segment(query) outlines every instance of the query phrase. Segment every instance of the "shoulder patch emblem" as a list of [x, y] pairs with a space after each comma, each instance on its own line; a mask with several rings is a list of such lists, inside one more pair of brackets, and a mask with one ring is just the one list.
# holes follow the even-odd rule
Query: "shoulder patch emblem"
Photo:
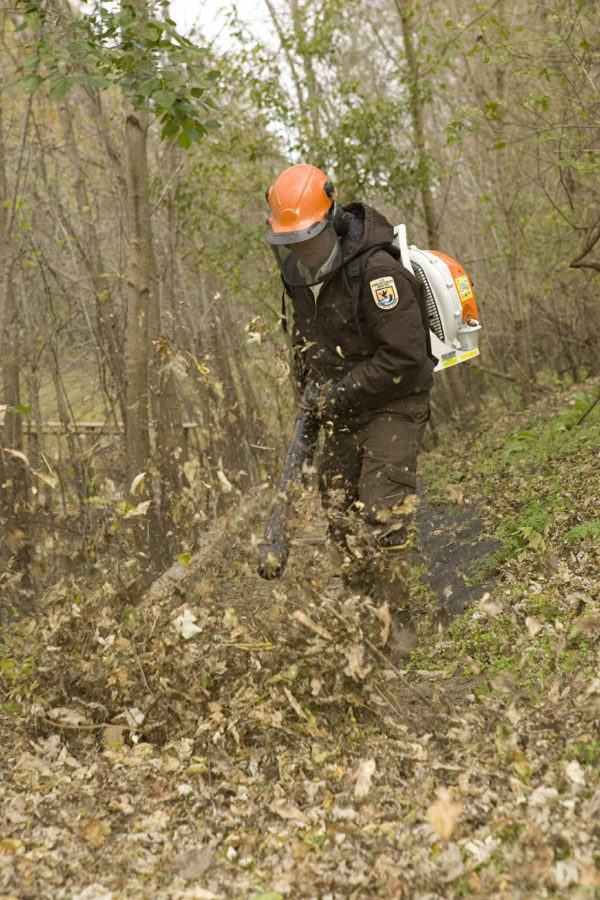
[[396, 306], [399, 300], [398, 294], [395, 282], [393, 276], [387, 276], [370, 281], [370, 286], [374, 300], [377, 306], [382, 309], [390, 309]]

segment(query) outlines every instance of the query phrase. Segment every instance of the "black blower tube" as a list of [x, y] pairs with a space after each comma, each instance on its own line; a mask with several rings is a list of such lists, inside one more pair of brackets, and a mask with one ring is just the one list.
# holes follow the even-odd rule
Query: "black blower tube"
[[[303, 398], [303, 404], [296, 417], [293, 436], [286, 455], [284, 467], [280, 478], [276, 497], [272, 505], [262, 541], [259, 547], [258, 574], [268, 580], [281, 577], [286, 567], [290, 549], [289, 519], [292, 503], [293, 488], [301, 479], [304, 468], [312, 463], [320, 425], [317, 413]], [[304, 396], [308, 395], [308, 388]]]

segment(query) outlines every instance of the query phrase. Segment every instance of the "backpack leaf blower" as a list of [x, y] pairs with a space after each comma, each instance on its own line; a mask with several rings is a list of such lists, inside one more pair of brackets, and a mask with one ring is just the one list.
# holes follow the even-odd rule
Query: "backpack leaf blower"
[[455, 260], [439, 251], [421, 250], [414, 245], [408, 245], [405, 224], [394, 227], [394, 244], [399, 248], [402, 264], [423, 284], [427, 302], [432, 352], [438, 360], [434, 371], [440, 371], [473, 358], [479, 355], [478, 341], [481, 328], [472, 284], [464, 268]]

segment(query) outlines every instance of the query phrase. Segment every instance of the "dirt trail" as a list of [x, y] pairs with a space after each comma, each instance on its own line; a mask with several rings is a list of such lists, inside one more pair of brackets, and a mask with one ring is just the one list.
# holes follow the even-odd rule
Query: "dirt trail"
[[500, 542], [485, 535], [485, 522], [474, 506], [453, 504], [437, 505], [429, 503], [425, 493], [416, 515], [418, 527], [415, 550], [414, 561], [423, 570], [422, 579], [428, 584], [439, 603], [447, 609], [450, 615], [461, 614], [470, 603], [476, 602], [494, 586], [490, 582], [474, 582], [474, 568], [483, 556], [492, 553], [500, 547]]

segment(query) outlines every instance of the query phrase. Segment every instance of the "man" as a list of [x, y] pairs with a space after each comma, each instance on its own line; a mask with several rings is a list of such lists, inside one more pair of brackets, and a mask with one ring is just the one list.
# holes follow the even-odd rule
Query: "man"
[[268, 219], [266, 239], [275, 254], [293, 310], [292, 339], [296, 380], [304, 402], [317, 410], [326, 435], [319, 470], [321, 498], [328, 517], [330, 535], [344, 554], [344, 566], [352, 581], [391, 613], [394, 646], [402, 656], [415, 645], [409, 607], [408, 523], [415, 506], [417, 456], [429, 414], [429, 399], [434, 362], [431, 354], [426, 304], [420, 284], [390, 252], [394, 235], [392, 226], [384, 216], [368, 205], [356, 202], [342, 208], [335, 203], [337, 191], [322, 170], [310, 165], [296, 165], [282, 172], [266, 194], [272, 216]]

